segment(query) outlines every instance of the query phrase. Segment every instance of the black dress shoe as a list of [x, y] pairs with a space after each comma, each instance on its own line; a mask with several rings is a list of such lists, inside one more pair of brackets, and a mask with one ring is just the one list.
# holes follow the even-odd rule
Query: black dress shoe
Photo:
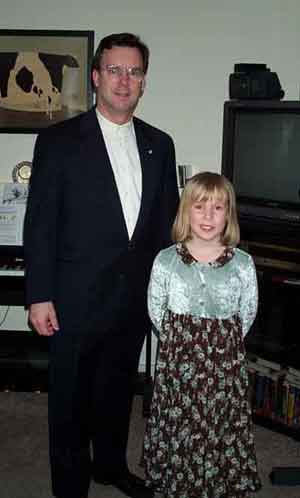
[[121, 491], [126, 495], [132, 498], [154, 498], [154, 491], [146, 486], [144, 480], [138, 476], [128, 471], [124, 474], [117, 476], [94, 476], [94, 481], [99, 484], [106, 485], [111, 485], [117, 488]]

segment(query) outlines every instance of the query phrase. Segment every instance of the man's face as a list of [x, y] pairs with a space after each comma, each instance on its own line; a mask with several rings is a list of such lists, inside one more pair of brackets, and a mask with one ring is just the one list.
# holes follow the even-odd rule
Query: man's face
[[101, 61], [101, 65], [99, 70], [93, 69], [93, 79], [97, 100], [97, 107], [104, 116], [111, 121], [120, 124], [130, 121], [139, 100], [143, 93], [145, 80], [142, 73], [143, 69], [143, 62], [141, 54], [137, 48], [129, 47], [116, 47], [109, 50], [104, 50]]

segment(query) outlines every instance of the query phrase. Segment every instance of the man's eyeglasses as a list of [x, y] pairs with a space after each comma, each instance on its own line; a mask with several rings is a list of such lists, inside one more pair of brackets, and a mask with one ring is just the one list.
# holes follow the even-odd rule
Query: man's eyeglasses
[[137, 81], [140, 81], [144, 78], [144, 74], [143, 70], [139, 67], [132, 67], [116, 65], [105, 65], [107, 66], [102, 66], [101, 69], [105, 70], [110, 77], [115, 78], [120, 78], [126, 73], [130, 79]]

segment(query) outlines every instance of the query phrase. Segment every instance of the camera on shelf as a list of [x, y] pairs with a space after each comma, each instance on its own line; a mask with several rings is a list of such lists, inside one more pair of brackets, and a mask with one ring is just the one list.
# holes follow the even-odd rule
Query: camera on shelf
[[234, 73], [230, 74], [229, 81], [229, 95], [230, 99], [282, 99], [285, 93], [282, 89], [277, 73], [273, 72], [264, 64], [254, 64], [240, 63], [234, 65]]

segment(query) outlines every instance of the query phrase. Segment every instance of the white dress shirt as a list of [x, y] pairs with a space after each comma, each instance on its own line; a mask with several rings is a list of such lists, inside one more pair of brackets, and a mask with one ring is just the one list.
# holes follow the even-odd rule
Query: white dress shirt
[[131, 239], [137, 221], [141, 202], [142, 182], [141, 165], [136, 140], [133, 122], [132, 120], [124, 124], [119, 125], [108, 120], [96, 109], [99, 124], [102, 131], [117, 186], [129, 237]]

